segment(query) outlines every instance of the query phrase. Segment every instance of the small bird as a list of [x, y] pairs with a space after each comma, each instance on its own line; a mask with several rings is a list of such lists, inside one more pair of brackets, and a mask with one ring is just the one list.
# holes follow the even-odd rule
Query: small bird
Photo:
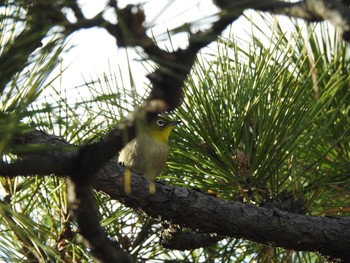
[[135, 138], [125, 145], [125, 146], [121, 151], [118, 158], [118, 163], [133, 171], [143, 175], [146, 178], [151, 181], [150, 190], [151, 194], [155, 192], [155, 187], [153, 183], [155, 179], [161, 172], [165, 168], [169, 153], [168, 139], [173, 127], [182, 121], [170, 121], [163, 117], [160, 116], [155, 118], [142, 130], [139, 133]]

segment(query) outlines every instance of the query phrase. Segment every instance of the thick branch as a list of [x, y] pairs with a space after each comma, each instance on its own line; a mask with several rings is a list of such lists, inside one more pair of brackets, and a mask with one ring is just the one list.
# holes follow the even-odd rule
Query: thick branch
[[[268, 209], [238, 202], [230, 202], [189, 189], [156, 183], [157, 193], [153, 195], [149, 194], [148, 181], [139, 175], [132, 175], [132, 195], [126, 195], [124, 191], [124, 169], [114, 161], [109, 161], [98, 174], [97, 178], [93, 180], [92, 186], [99, 190], [109, 194], [111, 198], [116, 199], [130, 207], [143, 210], [150, 216], [191, 228], [195, 231], [199, 230], [203, 233], [211, 234], [215, 233], [219, 235], [247, 239], [257, 242], [299, 251], [317, 251], [323, 255], [349, 259], [350, 243], [346, 241], [350, 239], [350, 218], [339, 218], [317, 217], [290, 213], [274, 209]], [[66, 144], [55, 136], [51, 136], [44, 133], [34, 131], [38, 136], [26, 136], [31, 140], [27, 143], [52, 142]], [[82, 202], [84, 209], [78, 213], [86, 213], [85, 208], [91, 212], [88, 200], [85, 204], [84, 198], [77, 198]], [[81, 214], [81, 220], [85, 220], [89, 215]], [[24, 144], [23, 137], [20, 142]]]
[[158, 69], [148, 76], [152, 84], [152, 89], [150, 95], [142, 106], [145, 111], [150, 113], [154, 113], [172, 110], [179, 106], [182, 98], [182, 90], [183, 84], [194, 63], [198, 51], [203, 47], [215, 40], [218, 35], [245, 10], [241, 9], [232, 15], [229, 13], [213, 24], [211, 28], [203, 32], [199, 32], [194, 34], [190, 34], [189, 45], [185, 50], [179, 50], [172, 52], [168, 52], [160, 49], [152, 39], [146, 35], [146, 29], [143, 25], [144, 19], [144, 12], [135, 6], [130, 5], [123, 9], [116, 8], [116, 12], [118, 17], [118, 24], [114, 25], [108, 22], [100, 22], [99, 25], [104, 28], [112, 35], [116, 38], [117, 44], [121, 47], [129, 46], [133, 47], [138, 46], [142, 48], [149, 58], [159, 65]]
[[251, 8], [255, 10], [264, 11], [277, 15], [284, 15], [295, 18], [300, 18], [310, 22], [329, 21], [341, 34], [344, 40], [349, 41], [350, 39], [350, 16], [349, 1], [345, 0], [340, 1], [338, 0], [305, 0], [292, 3], [277, 0], [259, 1], [243, 1], [243, 3], [229, 0], [214, 0], [213, 2], [220, 8], [229, 12], [236, 9], [237, 6], [244, 5], [244, 9]]
[[156, 183], [157, 190], [155, 195], [149, 195], [147, 180], [135, 174], [132, 178], [132, 194], [129, 196], [125, 194], [124, 189], [123, 171], [119, 168], [119, 176], [110, 177], [106, 171], [102, 171], [94, 184], [95, 188], [104, 192], [128, 206], [133, 208], [142, 210], [151, 216], [157, 218], [207, 233], [215, 233], [220, 235], [246, 239], [257, 242], [299, 251], [312, 251], [321, 253], [321, 255], [350, 260], [350, 245], [348, 241], [350, 237], [350, 218], [320, 217], [296, 214], [274, 209], [268, 209], [238, 202], [232, 202], [213, 197], [194, 190]]
[[194, 232], [188, 230], [184, 230], [177, 225], [170, 225], [166, 226], [163, 224], [164, 229], [161, 235], [161, 243], [163, 247], [172, 249], [181, 250], [185, 250], [196, 249], [202, 247], [206, 247], [212, 245], [225, 238], [222, 236], [218, 236], [215, 234], [206, 234]]
[[320, 21], [328, 21], [339, 31], [345, 41], [350, 41], [350, 14], [349, 3], [348, 1], [328, 0], [306, 0], [304, 1], [300, 1], [295, 3], [275, 4], [258, 9], [259, 10], [266, 11], [273, 14], [277, 14], [286, 15], [290, 17], [301, 18], [307, 21], [313, 22]]
[[[71, 210], [75, 216], [80, 228], [81, 233], [89, 246], [93, 255], [101, 262], [131, 262], [128, 256], [120, 248], [116, 247], [116, 242], [112, 243], [106, 236], [99, 224], [98, 210], [94, 201], [91, 186], [91, 181], [94, 177], [94, 175], [104, 164], [104, 157], [109, 159], [115, 155], [113, 145], [117, 148], [123, 146], [123, 138], [119, 132], [112, 131], [101, 142], [82, 147], [78, 152], [57, 152], [53, 151], [47, 152], [47, 156], [39, 155], [36, 153], [28, 153], [28, 157], [10, 164], [2, 164], [0, 167], [0, 174], [5, 175], [12, 175], [47, 174], [55, 173], [59, 175], [65, 175], [69, 176], [67, 183], [68, 200], [70, 205]], [[39, 131], [34, 131], [18, 136], [13, 142], [15, 146], [30, 144], [43, 144], [67, 147], [67, 142], [58, 138]], [[21, 156], [25, 157], [22, 152]]]
[[299, 18], [303, 19], [310, 22], [314, 22], [323, 21], [322, 17], [321, 17], [317, 15], [311, 10], [309, 10], [307, 6], [305, 1], [299, 1], [301, 2], [290, 3], [286, 3], [282, 5], [277, 5], [277, 4], [263, 8], [259, 9], [262, 11], [266, 11], [272, 14], [279, 15], [285, 15], [290, 17]]
[[92, 254], [97, 258], [99, 262], [118, 262], [127, 263], [132, 261], [125, 252], [119, 247], [114, 247], [118, 244], [109, 240], [99, 223], [98, 211], [89, 182], [82, 183], [81, 180], [76, 180], [69, 178], [67, 181], [67, 188], [69, 205], [78, 222], [81, 233], [85, 239], [88, 247], [90, 247]]
[[314, 14], [319, 16], [333, 24], [334, 27], [339, 31], [345, 41], [350, 41], [350, 9], [345, 5], [339, 1], [335, 0], [306, 0], [307, 10], [313, 10]]
[[68, 174], [72, 171], [72, 163], [70, 158], [63, 157], [63, 156], [59, 157], [53, 156], [38, 156], [32, 157], [27, 159], [19, 160], [14, 163], [0, 163], [0, 174], [5, 175], [11, 177], [15, 177], [19, 175], [25, 176], [34, 175], [32, 174], [41, 175], [45, 175], [54, 174], [60, 176], [64, 176]]

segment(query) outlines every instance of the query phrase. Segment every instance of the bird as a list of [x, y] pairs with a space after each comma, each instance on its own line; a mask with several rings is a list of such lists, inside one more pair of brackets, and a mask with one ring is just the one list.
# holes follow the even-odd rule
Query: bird
[[[145, 128], [140, 131], [135, 138], [126, 144], [119, 154], [118, 163], [126, 168], [125, 173], [125, 177], [130, 179], [130, 170], [142, 175], [151, 182], [149, 188], [151, 193], [155, 193], [155, 187], [154, 182], [156, 178], [165, 168], [169, 153], [169, 148], [168, 139], [173, 127], [182, 121], [172, 121], [162, 116], [157, 116], [148, 123]], [[125, 189], [130, 191], [130, 181], [129, 184], [129, 188], [127, 188], [127, 180], [125, 180]]]

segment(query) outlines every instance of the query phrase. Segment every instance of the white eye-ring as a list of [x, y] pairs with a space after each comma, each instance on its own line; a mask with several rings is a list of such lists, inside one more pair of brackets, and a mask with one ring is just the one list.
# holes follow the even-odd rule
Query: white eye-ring
[[159, 120], [158, 119], [156, 123], [159, 127], [163, 127], [165, 125], [165, 121], [164, 121], [160, 119]]

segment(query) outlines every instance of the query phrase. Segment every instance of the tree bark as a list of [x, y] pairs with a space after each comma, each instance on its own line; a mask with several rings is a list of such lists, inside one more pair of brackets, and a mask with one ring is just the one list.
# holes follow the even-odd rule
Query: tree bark
[[[137, 174], [132, 174], [131, 187], [131, 195], [125, 194], [124, 169], [114, 161], [109, 161], [98, 173], [96, 178], [91, 182], [94, 188], [107, 194], [113, 199], [117, 200], [129, 207], [143, 211], [152, 217], [190, 228], [201, 233], [245, 239], [264, 244], [281, 247], [297, 251], [313, 251], [332, 258], [341, 258], [345, 262], [350, 261], [350, 217], [331, 217], [304, 215], [283, 211], [276, 208], [270, 209], [244, 203], [225, 200], [194, 190], [181, 187], [177, 187], [162, 183], [156, 183], [156, 191], [154, 195], [149, 193], [148, 181], [143, 177]], [[48, 144], [60, 144], [67, 145], [67, 143], [52, 135], [37, 131], [18, 136], [16, 142], [22, 144], [34, 144], [38, 142]], [[61, 154], [67, 159], [67, 153], [63, 152], [59, 153], [50, 152], [56, 156]]]
[[281, 247], [297, 251], [313, 251], [332, 258], [341, 258], [346, 263], [350, 258], [350, 217], [327, 217], [296, 214], [276, 209], [270, 209], [244, 203], [225, 200], [190, 189], [160, 183], [156, 183], [156, 192], [153, 196], [149, 193], [147, 180], [135, 173], [132, 177], [131, 195], [126, 195], [124, 189], [124, 171], [122, 167], [117, 167], [117, 173], [108, 174], [106, 168], [100, 172], [96, 180], [93, 184], [96, 189], [108, 194], [111, 198], [119, 201], [129, 207], [142, 210], [150, 216], [184, 226], [203, 233], [214, 233], [218, 235], [245, 239], [264, 244]]

